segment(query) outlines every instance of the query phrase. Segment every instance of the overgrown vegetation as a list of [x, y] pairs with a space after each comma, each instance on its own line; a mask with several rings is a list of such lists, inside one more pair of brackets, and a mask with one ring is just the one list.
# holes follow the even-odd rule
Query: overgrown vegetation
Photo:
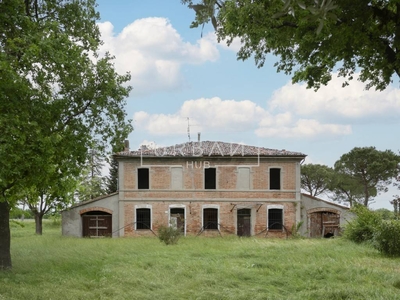
[[322, 299], [326, 300], [341, 299], [399, 299], [400, 258], [383, 258], [376, 249], [367, 244], [356, 244], [344, 239], [287, 239], [220, 237], [182, 237], [174, 247], [167, 247], [154, 237], [108, 239], [79, 239], [60, 236], [60, 228], [50, 226], [51, 220], [44, 220], [44, 236], [34, 235], [34, 221], [24, 221], [25, 227], [11, 223], [13, 271], [0, 273], [0, 299], [51, 299], [55, 300], [68, 299], [199, 299], [255, 299]]
[[395, 218], [394, 214], [392, 214], [390, 219], [386, 211], [381, 210], [377, 211], [372, 211], [363, 206], [358, 206], [352, 210], [357, 214], [357, 218], [351, 221], [346, 227], [344, 237], [354, 242], [359, 243], [365, 242], [371, 244], [383, 254], [389, 256], [400, 256], [400, 221]]
[[163, 225], [159, 227], [158, 232], [158, 236], [159, 240], [163, 242], [167, 245], [171, 245], [176, 244], [182, 235], [181, 230], [181, 228], [173, 226], [167, 226]]
[[374, 237], [375, 244], [378, 250], [388, 256], [400, 256], [400, 221], [396, 220], [386, 220], [381, 222], [379, 226], [376, 229]]
[[351, 210], [358, 216], [356, 218], [347, 224], [345, 229], [344, 236], [348, 239], [354, 242], [358, 243], [370, 241], [372, 242], [376, 228], [379, 226], [382, 220], [379, 214], [375, 212], [370, 210], [364, 206], [358, 205]]

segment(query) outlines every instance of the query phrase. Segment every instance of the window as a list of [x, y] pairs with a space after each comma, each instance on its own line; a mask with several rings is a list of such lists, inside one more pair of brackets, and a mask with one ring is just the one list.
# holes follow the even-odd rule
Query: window
[[148, 208], [140, 208], [136, 209], [136, 229], [151, 229], [151, 210]]
[[283, 226], [283, 209], [271, 208], [273, 209], [268, 209], [268, 229], [271, 230], [281, 230]]
[[270, 190], [280, 190], [281, 188], [281, 169], [277, 168], [271, 168], [269, 174], [270, 185], [269, 186]]
[[203, 209], [203, 227], [206, 231], [206, 229], [211, 229], [215, 230], [218, 229], [218, 209], [216, 208], [207, 208]]
[[138, 169], [138, 189], [149, 189], [149, 169], [147, 168], [142, 168]]
[[250, 188], [250, 168], [246, 167], [240, 167], [238, 168], [237, 183], [237, 189], [240, 190], [249, 190]]
[[182, 189], [183, 183], [183, 171], [181, 167], [172, 167], [171, 170], [171, 189], [175, 190], [179, 190]]
[[205, 168], [204, 171], [204, 175], [205, 189], [216, 189], [216, 168]]

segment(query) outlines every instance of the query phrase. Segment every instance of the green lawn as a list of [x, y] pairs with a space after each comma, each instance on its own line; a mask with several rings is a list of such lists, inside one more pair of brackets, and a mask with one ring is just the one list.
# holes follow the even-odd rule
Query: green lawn
[[35, 236], [33, 223], [26, 221], [23, 228], [12, 223], [12, 252], [13, 268], [11, 272], [0, 273], [0, 299], [150, 299], [154, 300], [171, 299], [362, 299], [400, 299], [400, 259], [383, 258], [378, 252], [370, 247], [354, 244], [341, 239], [323, 239], [283, 240], [260, 238], [246, 238], [228, 237], [220, 238], [192, 237], [182, 238], [177, 245], [167, 246], [163, 244], [156, 238], [84, 239], [61, 237], [59, 226], [52, 226], [50, 222], [44, 224], [43, 236]]

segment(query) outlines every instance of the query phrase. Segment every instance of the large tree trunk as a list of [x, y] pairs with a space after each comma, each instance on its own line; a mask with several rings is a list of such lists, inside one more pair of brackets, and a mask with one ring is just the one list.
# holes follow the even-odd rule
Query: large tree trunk
[[0, 198], [0, 270], [8, 270], [12, 268], [11, 260], [10, 245], [10, 237], [9, 214], [9, 206], [8, 202]]
[[39, 213], [35, 213], [35, 225], [36, 231], [35, 233], [39, 235], [42, 235], [42, 226], [43, 214]]

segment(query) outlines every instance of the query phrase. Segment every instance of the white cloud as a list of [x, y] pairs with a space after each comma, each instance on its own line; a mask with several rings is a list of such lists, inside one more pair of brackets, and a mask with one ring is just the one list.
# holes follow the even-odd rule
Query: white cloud
[[185, 101], [179, 110], [174, 114], [156, 114], [150, 115], [142, 111], [134, 114], [135, 126], [138, 130], [144, 130], [153, 135], [162, 136], [181, 135], [186, 133], [188, 124], [187, 118], [190, 117], [190, 125], [195, 127], [195, 131], [210, 132], [235, 132], [239, 133], [243, 132], [254, 131], [257, 136], [262, 137], [297, 138], [304, 138], [327, 137], [346, 135], [351, 133], [350, 125], [326, 124], [314, 119], [298, 119], [289, 112], [283, 113], [272, 114], [252, 101], [248, 100], [239, 101], [231, 100], [223, 100], [217, 97], [213, 98], [203, 98]]
[[270, 137], [293, 138], [311, 138], [329, 136], [338, 136], [351, 134], [352, 130], [350, 125], [328, 124], [324, 124], [314, 119], [300, 119], [294, 123], [290, 122], [286, 125], [282, 124], [281, 126], [277, 126], [261, 127], [256, 130], [256, 134], [261, 137]]
[[182, 86], [184, 80], [180, 72], [182, 64], [199, 64], [209, 61], [214, 61], [218, 59], [219, 55], [218, 49], [213, 41], [207, 38], [199, 39], [196, 44], [184, 42], [179, 34], [172, 26], [167, 19], [151, 17], [137, 20], [125, 27], [119, 34], [115, 34], [113, 30], [113, 26], [110, 22], [98, 23], [104, 44], [99, 51], [102, 53], [109, 52], [116, 57], [115, 64], [117, 71], [120, 73], [130, 72], [132, 76], [130, 84], [134, 87], [134, 94], [142, 94], [157, 91], [167, 91], [177, 89]]
[[218, 42], [215, 32], [209, 32], [209, 33], [205, 35], [205, 39], [212, 41], [215, 44], [219, 46], [223, 49], [232, 51], [236, 53], [239, 51], [242, 46], [242, 42], [241, 42], [240, 38], [234, 38], [230, 44], [229, 46], [226, 40], [225, 40]]
[[276, 91], [269, 103], [269, 108], [273, 111], [279, 111], [291, 112], [296, 115], [321, 119], [328, 119], [332, 121], [339, 120], [353, 121], [360, 120], [369, 120], [373, 119], [397, 117], [400, 112], [400, 90], [390, 86], [385, 90], [381, 92], [370, 89], [368, 91], [364, 89], [365, 83], [358, 81], [358, 75], [351, 81], [349, 86], [342, 88], [343, 78], [338, 78], [336, 72], [332, 76], [332, 80], [327, 86], [323, 86], [316, 92], [311, 89], [306, 89], [305, 84], [293, 84], [289, 83]]

